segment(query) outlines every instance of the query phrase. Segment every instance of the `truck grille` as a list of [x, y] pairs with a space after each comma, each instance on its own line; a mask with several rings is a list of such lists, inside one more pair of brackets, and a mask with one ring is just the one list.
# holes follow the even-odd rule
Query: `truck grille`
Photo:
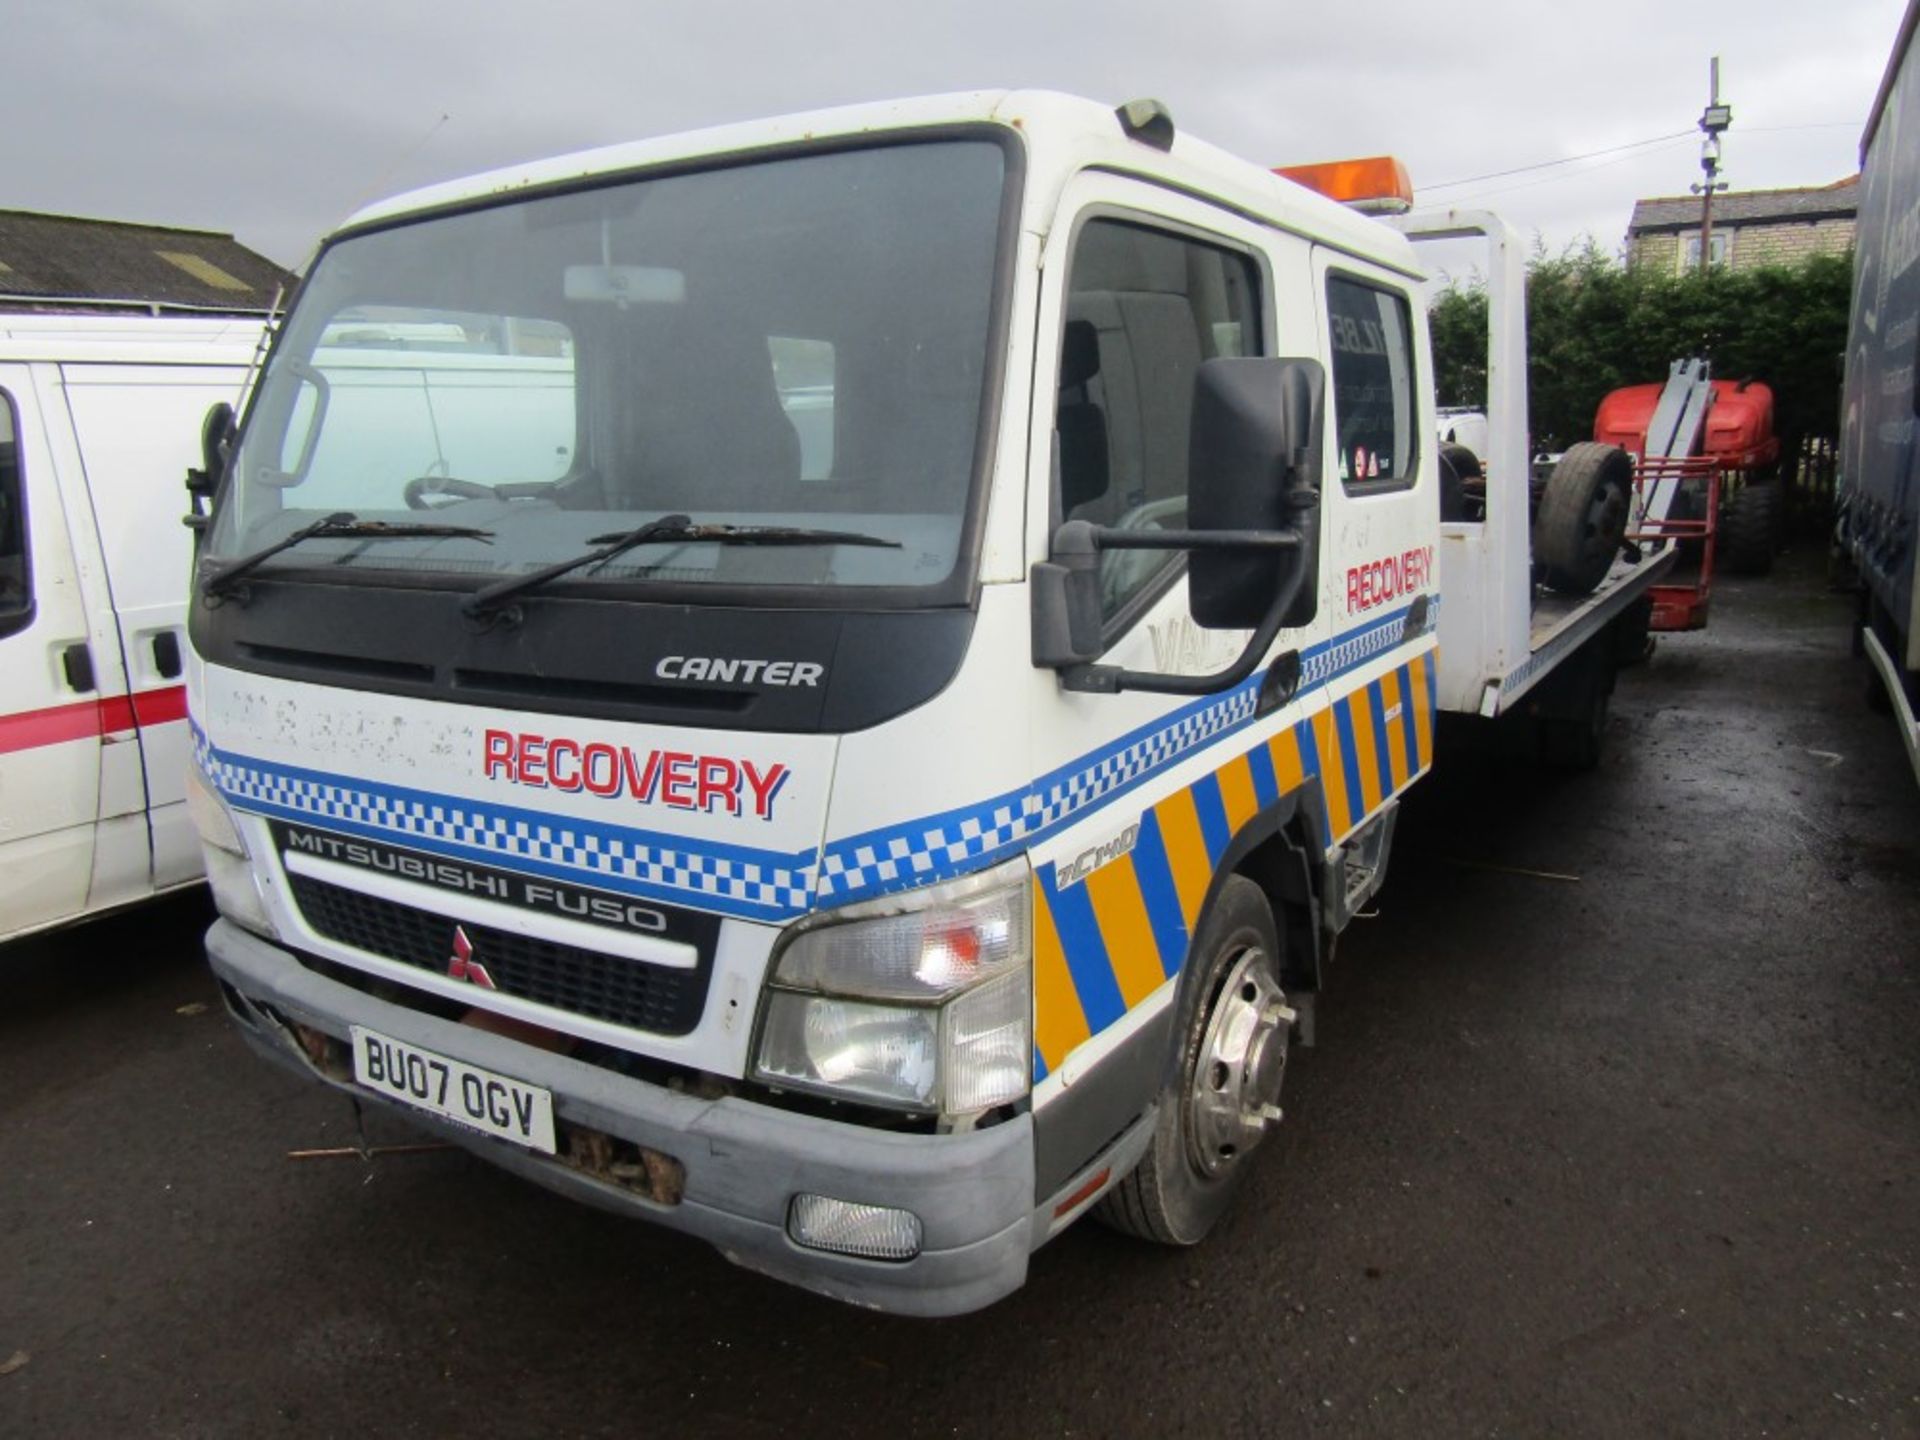
[[[699, 1021], [707, 987], [708, 963], [692, 971], [654, 966], [628, 958], [461, 922], [474, 954], [501, 993], [635, 1030], [671, 1035], [689, 1033]], [[317, 933], [344, 945], [441, 976], [448, 974], [456, 922], [444, 916], [289, 871], [287, 881], [303, 917]]]

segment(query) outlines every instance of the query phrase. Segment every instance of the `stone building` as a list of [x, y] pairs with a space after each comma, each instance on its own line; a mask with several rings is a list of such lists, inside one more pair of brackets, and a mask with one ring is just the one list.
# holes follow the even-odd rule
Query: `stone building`
[[163, 313], [172, 312], [247, 314], [268, 312], [280, 290], [290, 293], [295, 276], [221, 232], [0, 209], [0, 311]]
[[[1853, 245], [1859, 186], [1857, 174], [1827, 186], [1723, 193], [1714, 197], [1711, 235], [1712, 263], [1743, 269], [1798, 262], [1815, 253], [1842, 253]], [[1701, 199], [1692, 195], [1637, 200], [1626, 235], [1627, 262], [1678, 271], [1699, 265]]]

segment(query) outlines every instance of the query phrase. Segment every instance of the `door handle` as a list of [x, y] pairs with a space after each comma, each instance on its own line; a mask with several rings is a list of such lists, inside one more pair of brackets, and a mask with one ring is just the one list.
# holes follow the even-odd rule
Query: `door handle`
[[62, 669], [69, 688], [78, 693], [90, 693], [96, 689], [96, 680], [89, 646], [84, 642], [76, 642], [65, 647], [61, 654]]
[[174, 679], [179, 677], [183, 669], [179, 637], [175, 631], [164, 631], [153, 635], [151, 642], [152, 654], [157, 672], [163, 679]]

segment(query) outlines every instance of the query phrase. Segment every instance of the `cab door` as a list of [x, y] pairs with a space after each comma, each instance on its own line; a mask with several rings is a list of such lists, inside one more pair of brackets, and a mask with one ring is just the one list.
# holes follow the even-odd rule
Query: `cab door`
[[1328, 777], [1328, 803], [1336, 840], [1376, 813], [1430, 764], [1434, 699], [1433, 651], [1438, 624], [1438, 488], [1431, 376], [1421, 372], [1429, 352], [1424, 304], [1408, 275], [1316, 245], [1313, 261], [1315, 299], [1322, 315], [1328, 385], [1325, 421], [1332, 455], [1323, 481], [1322, 506], [1329, 560], [1321, 566], [1321, 612], [1333, 620], [1341, 663], [1328, 669], [1326, 701], [1329, 739], [1337, 739], [1344, 764]]
[[1314, 248], [1314, 296], [1324, 315], [1329, 380], [1326, 421], [1333, 447], [1333, 468], [1324, 480], [1323, 503], [1342, 563], [1322, 568], [1323, 603], [1352, 626], [1403, 613], [1420, 596], [1438, 590], [1432, 545], [1438, 507], [1437, 482], [1423, 482], [1422, 475], [1434, 471], [1435, 424], [1431, 408], [1431, 377], [1417, 372], [1425, 354], [1425, 311], [1409, 278], [1340, 252]]
[[[1261, 696], [1267, 665], [1244, 682], [1196, 697], [1137, 690], [1087, 694], [1042, 671], [1033, 710], [1034, 820], [1050, 829], [1034, 844], [1036, 1077], [1071, 1076], [1127, 1027], [1143, 1026], [1169, 1005], [1213, 876], [1246, 837], [1289, 804], [1312, 770], [1312, 743], [1295, 743], [1296, 728], [1311, 723], [1332, 623], [1324, 605], [1277, 635], [1274, 654], [1299, 653], [1296, 685]], [[1088, 170], [1065, 185], [1043, 252], [1029, 461], [1031, 553], [1042, 557], [1063, 520], [1140, 533], [1186, 529], [1194, 387], [1202, 367], [1216, 359], [1267, 356], [1319, 359], [1323, 352], [1308, 243], [1193, 195], [1111, 173]], [[1243, 650], [1251, 631], [1206, 629], [1193, 619], [1184, 551], [1119, 548], [1105, 551], [1100, 574], [1103, 648], [1100, 665], [1196, 677], [1225, 669]], [[1039, 1102], [1038, 1161], [1044, 1171], [1071, 1148], [1075, 1124], [1112, 1134], [1148, 1097], [1119, 1085], [1091, 1091], [1098, 1114]]]
[[86, 907], [93, 864], [101, 749], [99, 684], [89, 612], [30, 367], [0, 364], [0, 939], [78, 915]]

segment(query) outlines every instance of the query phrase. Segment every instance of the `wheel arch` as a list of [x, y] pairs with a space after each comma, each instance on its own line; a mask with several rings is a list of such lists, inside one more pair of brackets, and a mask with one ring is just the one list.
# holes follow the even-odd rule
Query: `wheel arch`
[[[1214, 870], [1191, 932], [1198, 935], [1229, 877], [1243, 876], [1258, 884], [1268, 901], [1285, 948], [1281, 980], [1287, 991], [1319, 989], [1321, 960], [1319, 883], [1323, 867], [1315, 858], [1325, 853], [1319, 838], [1329, 833], [1325, 798], [1316, 777], [1309, 776], [1297, 787], [1251, 817], [1232, 838]], [[1182, 960], [1176, 1007], [1186, 1004], [1196, 970], [1190, 955]]]

